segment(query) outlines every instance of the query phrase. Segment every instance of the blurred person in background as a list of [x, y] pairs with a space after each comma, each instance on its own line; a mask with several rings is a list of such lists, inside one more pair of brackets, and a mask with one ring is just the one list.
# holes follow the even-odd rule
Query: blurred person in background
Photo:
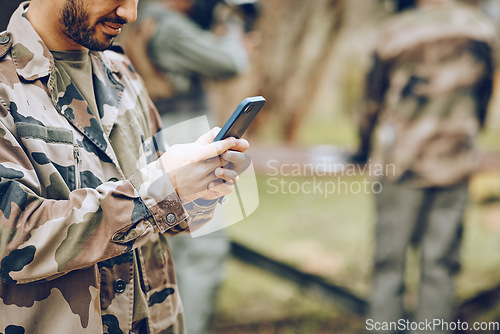
[[418, 304], [413, 321], [454, 320], [454, 294], [453, 279], [459, 268], [459, 253], [463, 228], [463, 215], [467, 200], [467, 181], [479, 163], [475, 148], [475, 140], [484, 123], [491, 92], [494, 70], [492, 44], [496, 32], [492, 24], [474, 8], [453, 0], [426, 0], [416, 1], [402, 0], [393, 2], [397, 15], [382, 29], [373, 57], [373, 62], [366, 79], [365, 95], [360, 120], [360, 147], [353, 160], [364, 163], [371, 156], [370, 163], [395, 167], [386, 169], [389, 173], [382, 178], [383, 190], [376, 196], [377, 220], [376, 229], [372, 296], [368, 320], [379, 322], [395, 322], [406, 317], [403, 300], [405, 289], [405, 264], [408, 246], [412, 245], [419, 248], [421, 262]]
[[[248, 2], [252, 3], [256, 0], [149, 0], [140, 6], [138, 20], [124, 35], [122, 42], [137, 71], [143, 75], [146, 87], [161, 114], [164, 127], [202, 115], [210, 116], [208, 97], [205, 86], [206, 81], [232, 78], [244, 72], [248, 67], [248, 56], [245, 40], [245, 22], [237, 15], [228, 15], [240, 8], [244, 11]], [[217, 34], [209, 30], [214, 23], [218, 12], [225, 12], [223, 27]], [[230, 3], [234, 11], [219, 10], [224, 7], [229, 8]], [[239, 6], [232, 6], [233, 1]]]
[[[203, 115], [211, 119], [208, 96], [205, 86], [207, 80], [229, 79], [240, 74], [248, 67], [248, 57], [245, 40], [245, 32], [251, 31], [258, 14], [256, 0], [161, 0], [147, 2], [139, 8], [138, 20], [125, 35], [122, 42], [135, 67], [144, 79], [146, 87], [160, 113], [164, 128]], [[180, 293], [185, 313], [187, 332], [191, 334], [209, 333], [215, 309], [216, 295], [223, 276], [223, 265], [229, 251], [229, 241], [227, 235], [220, 230], [207, 236], [194, 238], [189, 235], [171, 238], [169, 242], [172, 249]], [[222, 22], [216, 34], [210, 30], [217, 19]]]

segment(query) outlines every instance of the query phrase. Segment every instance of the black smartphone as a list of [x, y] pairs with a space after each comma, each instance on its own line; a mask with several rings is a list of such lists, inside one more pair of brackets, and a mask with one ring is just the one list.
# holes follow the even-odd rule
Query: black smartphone
[[218, 141], [230, 137], [241, 138], [253, 120], [261, 109], [265, 103], [265, 98], [261, 96], [255, 96], [246, 98], [238, 105], [232, 114], [221, 129], [213, 141]]

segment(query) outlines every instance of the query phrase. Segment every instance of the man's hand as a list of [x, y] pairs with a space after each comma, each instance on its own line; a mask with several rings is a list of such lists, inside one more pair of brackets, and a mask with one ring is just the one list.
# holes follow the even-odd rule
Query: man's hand
[[189, 144], [173, 145], [160, 157], [160, 161], [164, 170], [168, 173], [177, 192], [182, 202], [187, 203], [199, 198], [210, 199], [215, 199], [227, 195], [233, 191], [234, 185], [238, 178], [238, 172], [241, 168], [245, 160], [245, 155], [242, 153], [247, 150], [249, 146], [248, 142], [243, 139], [228, 138], [214, 143], [213, 140], [220, 129], [215, 128], [200, 137], [196, 142]]

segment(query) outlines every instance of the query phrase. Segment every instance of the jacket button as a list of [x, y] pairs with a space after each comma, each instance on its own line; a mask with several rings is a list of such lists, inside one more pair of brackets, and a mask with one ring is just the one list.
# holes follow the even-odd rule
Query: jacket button
[[126, 286], [126, 282], [122, 279], [117, 279], [113, 284], [115, 292], [119, 293], [123, 293], [125, 290]]
[[10, 37], [6, 35], [2, 35], [4, 36], [0, 36], [0, 44], [6, 44], [10, 41]]
[[166, 217], [168, 225], [169, 224], [174, 224], [176, 220], [176, 218], [175, 214], [171, 213], [169, 213]]

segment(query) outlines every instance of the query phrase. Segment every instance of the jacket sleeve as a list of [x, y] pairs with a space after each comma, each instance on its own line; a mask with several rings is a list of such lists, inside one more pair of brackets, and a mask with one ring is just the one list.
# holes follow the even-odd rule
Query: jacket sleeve
[[[146, 192], [140, 197], [140, 189], [144, 189], [144, 183], [153, 181], [154, 174], [142, 179], [134, 175], [128, 180], [105, 182], [93, 189], [89, 188], [78, 189], [69, 193], [65, 200], [46, 199], [40, 195], [40, 190], [33, 186], [37, 176], [22, 146], [4, 122], [0, 121], [0, 280], [9, 283], [27, 283], [39, 280], [56, 278], [68, 272], [89, 266], [106, 259], [116, 256], [139, 246], [148, 240], [152, 233], [159, 231], [169, 231], [188, 217], [169, 181], [158, 193]], [[0, 106], [0, 115], [7, 115], [6, 107]], [[156, 162], [152, 162], [144, 168], [155, 169]], [[140, 175], [147, 176], [144, 171], [139, 171]]]
[[360, 144], [358, 152], [367, 155], [370, 153], [371, 139], [380, 112], [384, 97], [389, 85], [388, 70], [388, 62], [384, 61], [374, 52], [372, 60], [372, 64], [366, 76], [365, 80], [364, 95], [358, 121], [360, 140]]
[[232, 35], [217, 36], [208, 31], [203, 30], [187, 18], [180, 15], [172, 15], [172, 18], [166, 19], [159, 22], [149, 44], [149, 52], [154, 63], [165, 71], [189, 75], [193, 73], [199, 74], [213, 79], [230, 77], [242, 72], [248, 66], [248, 58], [245, 48], [240, 39]]
[[494, 51], [491, 45], [484, 42], [474, 41], [469, 43], [470, 45], [470, 52], [477, 60], [478, 64], [484, 64], [484, 73], [479, 78], [473, 88], [473, 93], [475, 96], [477, 103], [477, 115], [480, 126], [484, 127], [486, 121], [488, 108], [493, 92], [495, 69], [496, 65], [494, 59]]

